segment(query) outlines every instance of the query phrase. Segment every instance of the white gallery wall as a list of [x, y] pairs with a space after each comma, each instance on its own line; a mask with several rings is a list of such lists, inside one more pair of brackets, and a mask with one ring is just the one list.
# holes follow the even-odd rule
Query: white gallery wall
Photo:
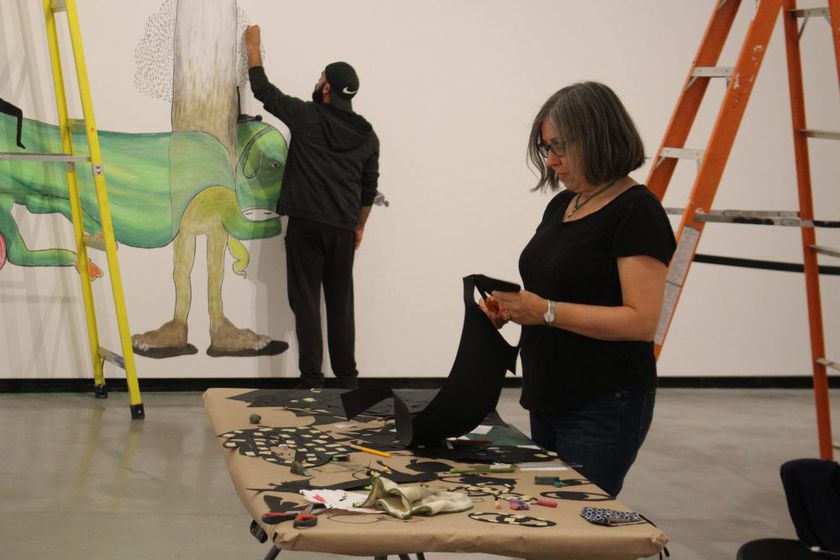
[[[633, 116], [651, 156], [655, 154], [715, 2], [704, 0], [425, 0], [325, 0], [316, 3], [237, 0], [250, 21], [261, 25], [268, 78], [288, 93], [307, 99], [324, 65], [342, 59], [354, 64], [362, 82], [354, 107], [374, 124], [381, 141], [380, 186], [391, 206], [374, 208], [355, 265], [357, 358], [363, 377], [439, 377], [447, 375], [456, 351], [462, 322], [461, 277], [476, 272], [518, 281], [517, 258], [538, 223], [549, 196], [529, 192], [536, 179], [526, 166], [525, 147], [533, 116], [549, 94], [574, 81], [599, 80], [614, 88]], [[693, 266], [659, 363], [660, 375], [754, 376], [811, 374], [803, 275], [698, 264]], [[236, 324], [290, 342], [292, 348], [277, 357], [211, 358], [204, 353], [209, 344], [204, 241], [200, 239], [193, 272], [189, 335], [199, 354], [161, 360], [138, 357], [139, 377], [297, 377], [297, 349], [286, 294], [283, 236], [245, 243], [252, 256], [246, 279], [230, 273], [230, 256], [223, 286], [224, 313]], [[22, 267], [7, 263], [0, 271], [0, 378], [86, 378], [91, 376], [79, 277], [72, 267]], [[779, 23], [772, 38], [715, 203], [717, 209], [794, 210], [797, 204], [784, 47]], [[77, 0], [98, 129], [133, 133], [171, 130], [169, 102], [144, 96], [135, 86], [135, 49], [161, 0]], [[26, 117], [55, 124], [57, 120], [40, 0], [0, 0], [0, 97], [21, 107]], [[120, 246], [119, 254], [132, 333], [154, 329], [173, 317], [172, 244], [154, 250]], [[803, 41], [807, 109], [810, 127], [840, 131], [840, 98], [828, 24], [817, 18], [809, 23]], [[712, 224], [706, 227], [699, 253], [801, 263], [800, 233], [796, 228]], [[814, 139], [811, 154], [817, 218], [840, 220], [840, 143]], [[29, 248], [72, 247], [72, 225], [60, 215], [33, 215], [18, 205], [12, 211]], [[840, 278], [822, 277], [828, 356], [840, 357]], [[687, 147], [703, 148], [724, 91], [724, 82], [713, 82]], [[94, 284], [104, 345], [118, 348], [107, 276]], [[684, 206], [695, 174], [694, 162], [679, 164], [664, 205]], [[754, 6], [745, 1], [731, 37], [742, 38]], [[820, 244], [840, 247], [840, 231], [818, 230]], [[264, 114], [246, 86], [242, 99], [245, 113]], [[719, 65], [734, 64], [740, 41], [731, 40]], [[78, 106], [77, 88], [69, 82], [71, 108]], [[503, 329], [512, 342], [519, 338], [516, 326]], [[66, 76], [73, 77], [64, 40]], [[649, 164], [633, 175], [643, 183]], [[104, 269], [104, 253], [91, 256]]]

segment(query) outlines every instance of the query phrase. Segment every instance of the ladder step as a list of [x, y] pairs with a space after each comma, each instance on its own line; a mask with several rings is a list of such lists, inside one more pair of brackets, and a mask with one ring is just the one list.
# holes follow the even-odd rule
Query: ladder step
[[832, 131], [820, 130], [804, 129], [799, 130], [807, 137], [814, 138], [836, 140], [840, 140], [840, 132]]
[[87, 130], [85, 120], [83, 119], [69, 118], [67, 122], [67, 126], [68, 130], [72, 133], [86, 134]]
[[728, 78], [732, 75], [734, 68], [732, 67], [695, 67], [692, 73], [692, 77], [721, 77]]
[[99, 347], [99, 354], [100, 358], [121, 368], [125, 370], [125, 363], [123, 357], [103, 347]]
[[839, 371], [840, 371], [840, 364], [837, 363], [826, 358], [820, 358], [816, 361], [826, 367]]
[[106, 251], [105, 241], [104, 238], [96, 236], [92, 236], [86, 233], [82, 237], [83, 244], [87, 247], [98, 250], [102, 251]]
[[703, 159], [704, 150], [696, 149], [679, 148], [663, 147], [659, 155], [659, 157], [655, 165], [658, 167], [664, 160], [669, 158], [686, 159], [692, 159], [697, 161], [699, 166], [699, 161]]
[[817, 16], [821, 16], [829, 18], [829, 12], [828, 7], [818, 7], [816, 8], [794, 9], [790, 11], [792, 15], [798, 18], [807, 18]]
[[810, 245], [810, 248], [815, 252], [821, 254], [840, 258], [840, 249], [835, 249], [823, 246], [815, 245]]
[[705, 151], [698, 149], [676, 148], [665, 147], [661, 149], [660, 158], [673, 158], [688, 159], [701, 160]]
[[66, 0], [51, 0], [50, 9], [54, 12], [62, 12], [67, 10], [66, 4]]
[[[760, 211], [738, 210], [713, 210], [706, 212], [696, 212], [694, 219], [699, 222], [709, 222], [766, 225], [802, 227], [813, 227], [840, 228], [840, 220], [800, 220], [798, 211]], [[681, 215], [686, 211], [682, 208], [666, 207], [666, 213], [673, 215]]]
[[71, 154], [57, 153], [35, 153], [13, 152], [0, 152], [0, 161], [7, 160], [47, 162], [90, 162], [90, 158], [86, 156], [76, 156]]

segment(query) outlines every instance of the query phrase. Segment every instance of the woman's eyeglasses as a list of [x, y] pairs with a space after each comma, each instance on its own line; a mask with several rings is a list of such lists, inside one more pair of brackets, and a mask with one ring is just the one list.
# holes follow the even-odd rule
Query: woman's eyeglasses
[[567, 147], [565, 142], [555, 141], [545, 145], [544, 141], [537, 144], [537, 153], [544, 159], [548, 157], [549, 153], [551, 153], [558, 157], [564, 157], [566, 154], [566, 149]]

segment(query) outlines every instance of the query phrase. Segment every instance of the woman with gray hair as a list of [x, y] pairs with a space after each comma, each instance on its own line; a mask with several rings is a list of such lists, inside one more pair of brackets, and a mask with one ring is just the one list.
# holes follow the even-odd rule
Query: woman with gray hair
[[522, 406], [530, 411], [531, 439], [546, 449], [552, 450], [610, 495], [617, 495], [646, 435], [652, 419], [656, 382], [656, 369], [653, 340], [661, 310], [668, 264], [676, 247], [671, 225], [658, 199], [627, 174], [644, 164], [644, 147], [634, 124], [615, 92], [601, 83], [583, 82], [563, 88], [548, 99], [535, 118], [528, 146], [529, 158], [540, 174], [535, 190], [561, 191], [550, 200], [535, 234], [520, 255], [519, 266], [525, 289], [517, 293], [492, 292], [497, 305], [482, 306], [497, 326], [509, 320], [522, 325], [521, 354], [523, 369]]

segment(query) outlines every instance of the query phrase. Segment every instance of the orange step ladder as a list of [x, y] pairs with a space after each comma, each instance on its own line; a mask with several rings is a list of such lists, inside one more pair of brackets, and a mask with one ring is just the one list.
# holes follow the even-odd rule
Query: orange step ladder
[[[827, 0], [827, 6], [819, 8], [797, 9], [795, 0], [756, 0], [754, 14], [735, 65], [730, 68], [716, 65], [741, 4], [741, 0], [718, 0], [647, 180], [648, 188], [662, 200], [679, 159], [693, 159], [700, 164], [687, 206], [679, 211], [683, 216], [677, 233], [678, 247], [669, 269], [663, 313], [655, 340], [657, 357], [660, 352], [706, 222], [757, 223], [800, 227], [802, 241], [820, 455], [824, 459], [833, 459], [827, 368], [840, 370], [840, 365], [826, 358], [819, 281], [818, 254], [840, 257], [840, 251], [817, 245], [815, 227], [837, 227], [840, 223], [814, 220], [808, 145], [808, 139], [840, 140], [840, 132], [809, 129], [806, 124], [799, 38], [810, 17], [824, 17], [828, 22], [832, 33], [837, 74], [840, 81], [840, 0]], [[799, 212], [761, 212], [711, 211], [712, 204], [777, 19], [781, 15], [783, 21], [787, 60], [799, 202]], [[685, 148], [685, 144], [709, 83], [713, 78], [726, 78], [727, 89], [705, 150]]]

